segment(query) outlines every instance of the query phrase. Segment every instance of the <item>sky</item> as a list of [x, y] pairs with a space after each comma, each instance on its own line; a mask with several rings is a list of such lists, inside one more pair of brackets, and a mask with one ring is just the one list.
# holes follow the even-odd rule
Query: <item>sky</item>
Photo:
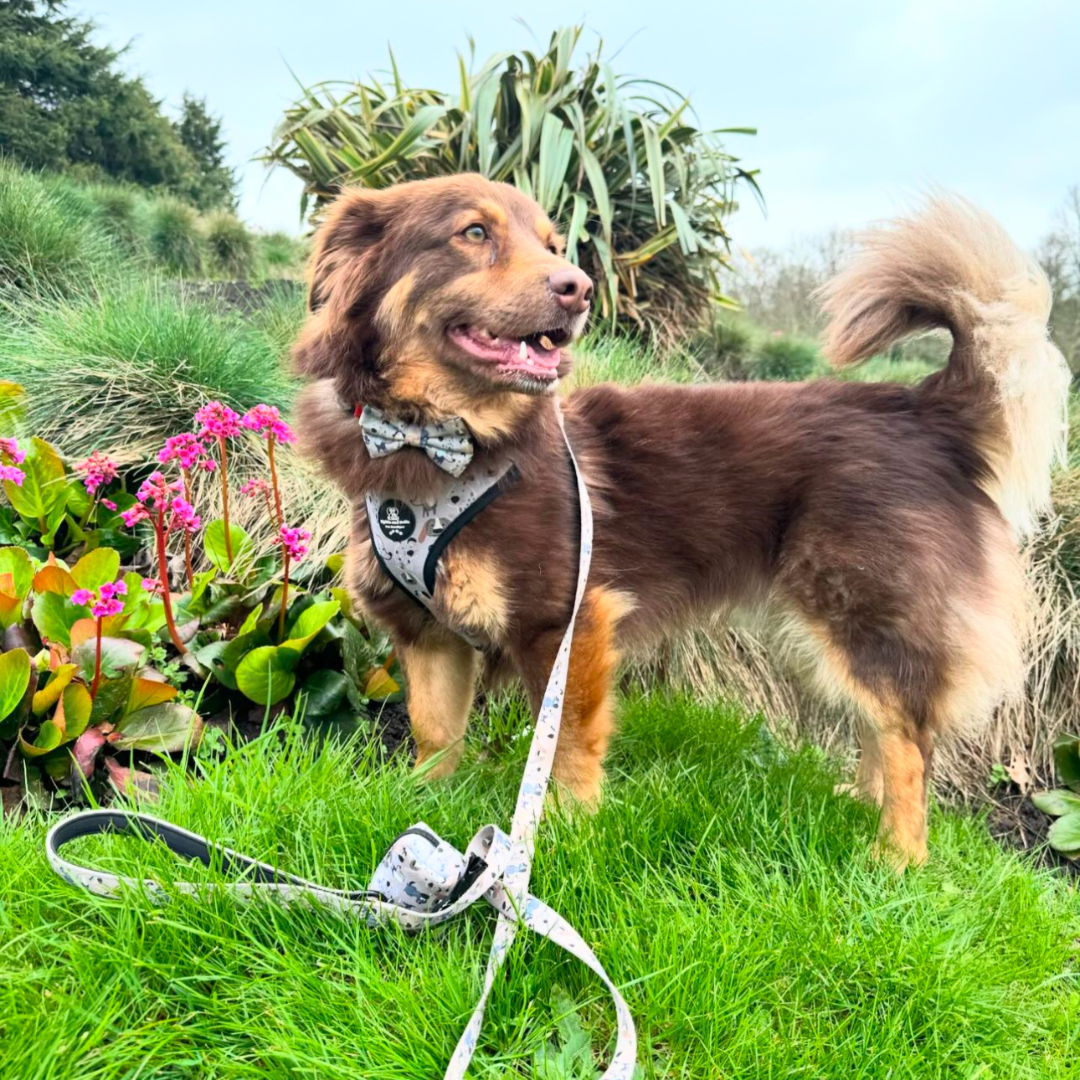
[[284, 109], [297, 95], [294, 76], [306, 84], [327, 79], [351, 80], [387, 68], [390, 45], [406, 82], [440, 88], [457, 85], [457, 51], [473, 36], [479, 55], [545, 43], [553, 27], [582, 20], [588, 28], [583, 45], [602, 35], [617, 72], [659, 79], [688, 94], [704, 127], [757, 127], [757, 136], [728, 136], [727, 145], [746, 167], [759, 169], [766, 212], [747, 194], [728, 226], [737, 246], [782, 248], [836, 228], [847, 229], [893, 215], [932, 184], [960, 192], [997, 216], [1020, 244], [1032, 248], [1049, 229], [1070, 185], [1080, 184], [1080, 2], [1076, 0], [757, 0], [660, 4], [638, 0], [595, 0], [586, 4], [549, 0], [542, 4], [372, 0], [187, 0], [182, 4], [149, 3], [145, 0], [72, 0], [70, 7], [96, 21], [100, 40], [131, 46], [121, 62], [175, 110], [185, 89], [207, 98], [212, 111], [222, 116], [231, 159], [241, 175], [240, 215], [255, 227], [299, 232], [299, 181], [283, 170], [268, 171], [252, 158], [267, 142]]

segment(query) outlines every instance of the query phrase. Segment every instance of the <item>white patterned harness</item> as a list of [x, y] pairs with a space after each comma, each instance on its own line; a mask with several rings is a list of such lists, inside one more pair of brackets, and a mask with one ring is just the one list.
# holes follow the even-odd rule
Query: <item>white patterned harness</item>
[[[497, 910], [498, 917], [480, 998], [458, 1042], [443, 1080], [463, 1080], [475, 1050], [489, 993], [521, 924], [556, 943], [589, 967], [608, 986], [618, 1019], [615, 1052], [601, 1080], [632, 1080], [636, 1058], [636, 1033], [628, 1005], [591, 949], [569, 923], [529, 891], [535, 837], [541, 818], [559, 733], [574, 625], [585, 591], [592, 553], [592, 514], [589, 496], [563, 429], [576, 484], [580, 518], [580, 553], [574, 606], [539, 711], [509, 835], [494, 825], [482, 827], [462, 854], [419, 822], [395, 839], [374, 873], [368, 889], [361, 892], [329, 889], [236, 852], [149, 815], [123, 810], [91, 810], [73, 814], [52, 827], [45, 841], [49, 863], [64, 880], [97, 895], [116, 898], [129, 889], [142, 889], [155, 904], [167, 901], [170, 891], [155, 880], [138, 880], [81, 866], [63, 858], [59, 848], [78, 837], [105, 832], [126, 833], [150, 840], [156, 837], [176, 854], [245, 878], [238, 882], [212, 883], [173, 882], [171, 888], [183, 894], [201, 896], [223, 892], [240, 899], [272, 894], [285, 903], [320, 903], [336, 914], [364, 918], [371, 927], [393, 922], [411, 931], [442, 923], [483, 898]], [[434, 569], [428, 586], [425, 571], [429, 548], [417, 578], [428, 598], [408, 591], [428, 607], [434, 590]], [[470, 485], [469, 490], [485, 491], [502, 476]]]

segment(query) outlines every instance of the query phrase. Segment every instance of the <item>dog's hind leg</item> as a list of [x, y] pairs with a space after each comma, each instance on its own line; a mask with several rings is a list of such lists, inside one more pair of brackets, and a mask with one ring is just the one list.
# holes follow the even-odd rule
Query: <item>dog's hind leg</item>
[[406, 697], [412, 731], [417, 746], [416, 768], [422, 772], [425, 779], [438, 779], [453, 773], [461, 759], [468, 718], [473, 702], [480, 655], [458, 636], [439, 630], [433, 630], [415, 642], [396, 647], [407, 680]]

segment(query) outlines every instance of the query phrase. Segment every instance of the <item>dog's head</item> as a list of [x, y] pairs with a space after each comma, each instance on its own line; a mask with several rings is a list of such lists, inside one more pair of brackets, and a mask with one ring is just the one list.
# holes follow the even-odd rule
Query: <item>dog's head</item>
[[392, 396], [408, 402], [434, 402], [494, 395], [549, 393], [569, 368], [568, 345], [581, 333], [589, 313], [593, 290], [589, 277], [563, 257], [563, 241], [540, 206], [512, 186], [469, 174], [404, 184], [382, 190], [350, 189], [335, 200], [318, 232], [312, 262], [309, 301], [310, 316], [293, 353], [300, 373], [321, 378], [377, 374]]

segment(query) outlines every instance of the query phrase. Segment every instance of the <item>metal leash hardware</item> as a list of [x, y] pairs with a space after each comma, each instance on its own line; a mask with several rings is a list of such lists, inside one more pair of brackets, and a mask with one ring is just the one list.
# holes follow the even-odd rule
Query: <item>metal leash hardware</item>
[[82, 866], [62, 858], [60, 847], [82, 836], [115, 832], [163, 842], [173, 853], [248, 879], [235, 882], [172, 882], [170, 888], [188, 896], [226, 893], [243, 901], [259, 895], [272, 895], [284, 903], [318, 903], [338, 914], [364, 918], [371, 927], [390, 922], [412, 931], [444, 922], [482, 898], [497, 910], [498, 917], [480, 999], [454, 1050], [443, 1080], [463, 1080], [476, 1048], [490, 991], [521, 924], [560, 946], [591, 969], [605, 983], [614, 1003], [617, 1021], [615, 1052], [600, 1080], [632, 1080], [636, 1058], [636, 1033], [629, 1007], [590, 947], [563, 917], [528, 892], [536, 834], [550, 777], [563, 709], [574, 626], [585, 592], [592, 552], [592, 513], [588, 493], [570, 443], [563, 431], [577, 487], [580, 517], [580, 554], [574, 605], [539, 711], [509, 835], [493, 824], [480, 829], [462, 854], [420, 822], [404, 832], [391, 845], [364, 891], [331, 889], [283, 871], [152, 816], [120, 809], [88, 810], [73, 814], [54, 825], [46, 837], [46, 854], [51, 867], [65, 881], [99, 896], [117, 898], [127, 889], [142, 889], [153, 903], [165, 903], [170, 892], [157, 881], [139, 880]]

